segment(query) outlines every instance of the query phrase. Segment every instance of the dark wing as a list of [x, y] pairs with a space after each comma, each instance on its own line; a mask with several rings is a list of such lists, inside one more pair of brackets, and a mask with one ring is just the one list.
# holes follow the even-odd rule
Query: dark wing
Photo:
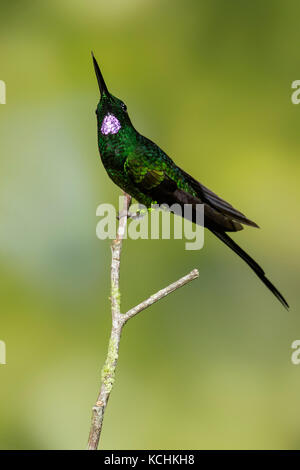
[[167, 176], [166, 170], [162, 170], [159, 164], [151, 168], [144, 165], [142, 169], [139, 160], [135, 155], [131, 155], [126, 161], [124, 169], [127, 174], [132, 180], [137, 188], [152, 199], [153, 203], [173, 205], [178, 204], [183, 209], [184, 204], [190, 204], [193, 206], [192, 217], [192, 221], [196, 223], [196, 213], [198, 204], [204, 204], [204, 223], [207, 228], [213, 228], [228, 231], [237, 231], [243, 229], [242, 225], [234, 218], [226, 212], [222, 211], [217, 207], [214, 207], [204, 196], [197, 197], [187, 191], [179, 188], [177, 182], [168, 175]]
[[143, 193], [149, 195], [152, 199], [160, 204], [165, 203], [171, 205], [175, 203], [184, 204], [192, 204], [196, 208], [196, 204], [204, 203], [205, 226], [227, 231], [236, 231], [244, 229], [242, 224], [258, 227], [256, 223], [252, 221], [226, 201], [222, 199], [183, 170], [175, 165], [173, 161], [155, 144], [145, 137], [140, 136], [142, 145], [137, 145], [127, 158], [124, 169]]
[[230, 204], [221, 198], [212, 191], [206, 187], [196, 180], [182, 169], [180, 169], [183, 174], [191, 186], [200, 198], [205, 202], [211, 206], [225, 215], [225, 214], [231, 217], [236, 221], [249, 226], [258, 227], [258, 225], [254, 222], [249, 219], [242, 213], [236, 209]]

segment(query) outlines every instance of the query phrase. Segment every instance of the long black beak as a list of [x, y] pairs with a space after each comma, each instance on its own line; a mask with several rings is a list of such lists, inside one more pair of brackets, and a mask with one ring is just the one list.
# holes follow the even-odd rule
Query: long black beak
[[92, 55], [94, 67], [98, 83], [101, 96], [104, 94], [108, 96], [110, 95], [108, 90], [101, 72], [98, 64], [92, 52]]

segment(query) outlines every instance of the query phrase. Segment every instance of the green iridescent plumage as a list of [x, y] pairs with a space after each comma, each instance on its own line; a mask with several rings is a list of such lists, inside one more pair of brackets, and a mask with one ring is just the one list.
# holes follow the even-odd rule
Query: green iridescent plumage
[[[140, 202], [148, 207], [157, 201], [146, 192], [161, 184], [165, 176], [167, 176], [177, 182], [179, 187], [196, 196], [196, 193], [171, 159], [155, 144], [135, 130], [128, 116], [124, 103], [112, 95], [107, 96], [104, 92], [96, 110], [98, 125], [98, 142], [101, 159], [106, 170], [111, 179], [121, 188]], [[102, 134], [101, 127], [104, 119], [107, 114], [114, 116], [120, 123], [121, 127], [117, 134]]]
[[287, 309], [287, 302], [276, 288], [266, 277], [261, 267], [225, 233], [243, 230], [243, 225], [258, 227], [255, 223], [177, 166], [155, 143], [138, 133], [132, 124], [128, 115], [126, 105], [119, 99], [113, 96], [108, 90], [98, 65], [93, 56], [94, 66], [101, 95], [101, 98], [96, 110], [98, 129], [98, 145], [102, 162], [110, 178], [122, 189], [133, 197], [140, 203], [148, 207], [154, 204], [178, 204], [183, 208], [185, 204], [191, 204], [193, 212], [191, 220], [196, 221], [196, 216], [199, 204], [204, 204], [204, 220], [205, 226], [245, 261], [262, 281]]

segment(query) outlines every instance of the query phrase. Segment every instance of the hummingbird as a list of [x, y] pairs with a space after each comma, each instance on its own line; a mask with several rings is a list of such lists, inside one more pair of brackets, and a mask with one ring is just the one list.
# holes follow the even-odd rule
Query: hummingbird
[[246, 262], [258, 277], [287, 310], [289, 305], [283, 296], [265, 275], [264, 271], [255, 260], [234, 241], [226, 232], [242, 231], [244, 225], [258, 228], [258, 225], [217, 195], [175, 164], [173, 160], [156, 144], [141, 134], [134, 128], [128, 113], [126, 104], [109, 92], [98, 64], [92, 52], [93, 63], [100, 92], [100, 100], [96, 108], [99, 153], [106, 172], [113, 182], [129, 195], [148, 208], [155, 204], [166, 204], [170, 206], [176, 203], [181, 207], [189, 203], [192, 207], [192, 219], [194, 223], [199, 219], [196, 217], [197, 205], [204, 204], [204, 226]]

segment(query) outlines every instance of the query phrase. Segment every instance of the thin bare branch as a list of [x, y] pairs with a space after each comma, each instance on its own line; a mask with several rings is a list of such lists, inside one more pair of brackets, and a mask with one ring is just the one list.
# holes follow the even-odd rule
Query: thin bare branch
[[122, 317], [124, 323], [136, 315], [150, 306], [176, 290], [181, 287], [193, 280], [199, 277], [199, 272], [196, 268], [187, 275], [181, 278], [180, 279], [154, 294], [147, 299], [131, 309], [126, 313]]
[[120, 339], [121, 338], [122, 324], [120, 310], [120, 290], [119, 286], [120, 272], [120, 260], [123, 240], [126, 228], [128, 211], [130, 206], [131, 198], [128, 194], [124, 193], [124, 204], [122, 212], [119, 216], [119, 221], [116, 239], [112, 242], [111, 249], [112, 253], [111, 270], [111, 302], [112, 324], [108, 350], [106, 360], [101, 373], [101, 385], [99, 394], [95, 405], [92, 410], [92, 420], [88, 442], [88, 450], [97, 450], [101, 433], [105, 409], [113, 386], [116, 366], [117, 364]]
[[122, 244], [125, 233], [131, 198], [128, 194], [124, 193], [124, 207], [119, 217], [119, 221], [116, 239], [112, 242], [111, 249], [112, 253], [111, 270], [111, 305], [112, 323], [111, 332], [106, 360], [101, 373], [101, 386], [96, 403], [92, 410], [92, 419], [88, 443], [88, 450], [96, 450], [98, 446], [103, 424], [104, 415], [107, 404], [114, 382], [119, 350], [119, 346], [123, 327], [128, 320], [153, 304], [199, 276], [199, 272], [196, 268], [187, 275], [151, 296], [143, 302], [131, 309], [124, 315], [120, 313], [120, 289], [119, 285], [120, 275], [120, 263]]

